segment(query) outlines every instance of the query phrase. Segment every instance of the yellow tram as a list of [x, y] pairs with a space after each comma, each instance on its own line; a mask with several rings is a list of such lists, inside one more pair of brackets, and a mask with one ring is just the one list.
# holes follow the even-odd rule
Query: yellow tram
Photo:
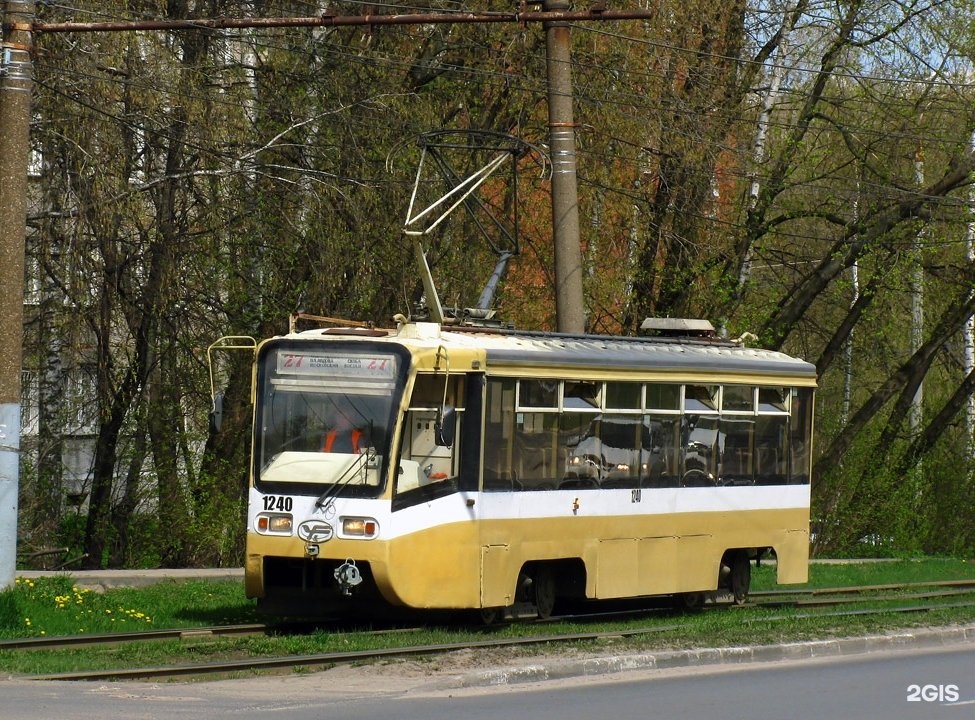
[[[479, 609], [485, 614], [549, 615], [558, 599], [601, 599], [669, 595], [692, 602], [715, 590], [727, 590], [740, 602], [747, 596], [752, 560], [774, 553], [780, 583], [799, 583], [807, 580], [814, 366], [791, 357], [709, 337], [619, 337], [538, 333], [405, 321], [394, 329], [334, 328], [294, 332], [257, 344], [253, 379], [254, 431], [246, 546], [246, 592], [267, 613], [309, 615], [362, 614], [396, 606], [423, 609]], [[333, 442], [339, 431], [353, 433], [354, 441]]]

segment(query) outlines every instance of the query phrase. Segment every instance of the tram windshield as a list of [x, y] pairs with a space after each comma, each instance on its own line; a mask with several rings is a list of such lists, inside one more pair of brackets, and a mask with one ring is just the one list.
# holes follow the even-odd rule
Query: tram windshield
[[343, 348], [336, 350], [295, 344], [275, 347], [263, 353], [258, 368], [257, 424], [255, 481], [259, 484], [288, 484], [278, 492], [318, 494], [326, 485], [339, 486], [350, 495], [375, 495], [384, 485], [391, 430], [403, 385], [400, 373], [404, 364], [396, 354]]

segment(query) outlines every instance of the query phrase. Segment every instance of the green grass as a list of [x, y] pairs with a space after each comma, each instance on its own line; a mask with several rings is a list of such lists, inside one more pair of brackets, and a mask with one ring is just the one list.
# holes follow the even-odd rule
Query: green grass
[[777, 586], [775, 579], [775, 566], [766, 564], [752, 569], [752, 591], [824, 588], [852, 586], [975, 579], [975, 561], [946, 558], [925, 558], [908, 560], [891, 560], [856, 562], [815, 562], [809, 566], [809, 582], [802, 585]]
[[188, 628], [211, 625], [258, 622], [253, 603], [245, 598], [241, 584], [236, 582], [163, 582], [143, 588], [118, 588], [101, 593], [78, 587], [69, 575], [32, 580], [17, 577], [14, 587], [0, 594], [0, 638], [20, 638], [148, 630], [155, 628]]
[[[310, 634], [224, 638], [198, 638], [90, 647], [82, 651], [0, 650], [0, 672], [34, 674], [186, 663], [277, 655], [319, 653], [467, 641], [473, 638], [501, 638], [609, 630], [648, 629], [648, 634], [593, 642], [586, 649], [614, 649], [643, 652], [675, 648], [772, 643], [883, 632], [900, 628], [975, 623], [975, 608], [945, 608], [925, 613], [882, 613], [842, 618], [818, 617], [815, 609], [737, 608], [686, 614], [654, 613], [616, 622], [502, 625], [479, 633], [448, 625], [387, 634], [319, 631]], [[243, 623], [259, 621], [252, 602], [245, 599], [240, 582], [166, 582], [139, 589], [113, 589], [100, 594], [75, 587], [69, 575], [32, 581], [19, 580], [14, 587], [0, 594], [0, 638], [15, 638]], [[753, 567], [753, 589], [824, 588], [852, 585], [975, 579], [975, 565], [961, 560], [928, 559], [924, 560], [810, 566], [810, 583], [800, 586], [775, 586], [775, 566]], [[887, 608], [918, 603], [907, 599], [886, 602]], [[535, 647], [513, 651], [524, 656], [542, 651]]]

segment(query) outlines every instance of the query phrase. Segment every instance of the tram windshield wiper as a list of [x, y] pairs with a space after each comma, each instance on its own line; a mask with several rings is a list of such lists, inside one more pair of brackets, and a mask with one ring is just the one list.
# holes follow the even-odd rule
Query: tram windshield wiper
[[374, 449], [370, 447], [366, 452], [359, 454], [342, 475], [334, 484], [330, 485], [316, 501], [314, 506], [317, 508], [327, 509], [334, 501], [342, 488], [350, 483], [352, 479], [363, 467], [367, 466], [370, 459], [375, 457]]

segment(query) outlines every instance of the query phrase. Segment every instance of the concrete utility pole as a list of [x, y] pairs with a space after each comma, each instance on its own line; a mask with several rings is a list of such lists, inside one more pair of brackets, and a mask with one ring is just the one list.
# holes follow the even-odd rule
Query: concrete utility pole
[[[549, 21], [544, 23], [546, 38], [550, 148], [553, 167], [552, 186], [552, 207], [555, 260], [556, 304], [557, 329], [561, 332], [582, 333], [585, 329], [585, 314], [583, 294], [575, 145], [570, 50], [570, 28], [565, 21]], [[569, 0], [544, 0], [543, 11], [563, 11], [569, 8]]]
[[2, 42], [0, 60], [0, 591], [12, 585], [15, 577], [19, 475], [19, 457], [21, 422], [21, 388], [23, 324], [24, 277], [29, 149], [29, 127], [31, 108], [31, 24], [34, 10], [32, 0], [6, 0], [2, 5]]

